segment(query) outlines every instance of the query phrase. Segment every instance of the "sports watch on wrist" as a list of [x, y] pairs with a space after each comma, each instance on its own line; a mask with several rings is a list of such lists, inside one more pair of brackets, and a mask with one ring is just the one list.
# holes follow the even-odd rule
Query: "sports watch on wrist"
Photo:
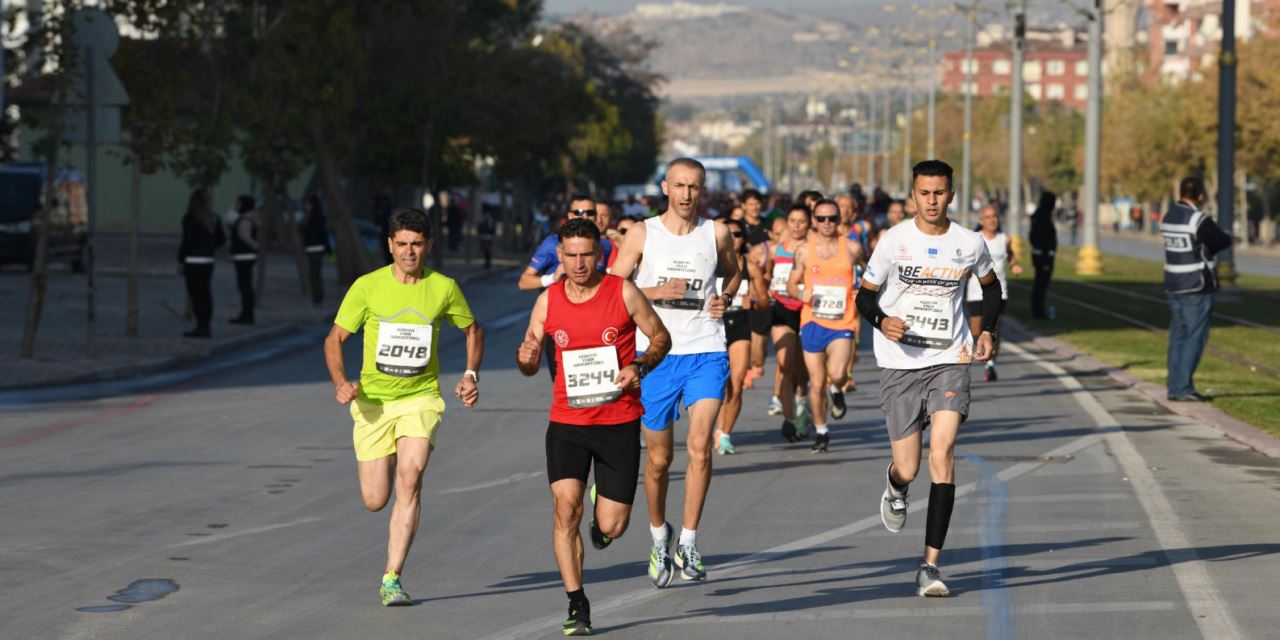
[[649, 371], [649, 367], [643, 362], [637, 359], [632, 361], [628, 366], [635, 366], [638, 378], [642, 380], [646, 377]]
[[470, 376], [473, 382], [478, 383], [479, 379], [478, 378], [478, 373], [474, 370], [468, 369], [464, 371], [464, 376]]

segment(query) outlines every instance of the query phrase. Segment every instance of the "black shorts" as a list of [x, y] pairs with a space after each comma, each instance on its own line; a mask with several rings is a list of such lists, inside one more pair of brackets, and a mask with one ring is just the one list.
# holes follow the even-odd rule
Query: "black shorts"
[[765, 336], [769, 335], [772, 322], [772, 313], [771, 308], [767, 307], [762, 309], [751, 309], [747, 311], [750, 331], [755, 334]]
[[726, 346], [738, 341], [750, 340], [751, 334], [751, 329], [748, 316], [749, 311], [738, 311], [724, 314], [723, 318], [725, 328]]
[[[982, 314], [982, 302], [980, 301], [969, 301], [965, 303], [965, 312], [968, 317], [980, 317]], [[1000, 314], [1003, 315], [1005, 311], [1007, 300], [1002, 299], [999, 308]]]
[[800, 329], [801, 310], [789, 310], [781, 304], [775, 301], [772, 307], [772, 319], [771, 326], [786, 326], [798, 333]]
[[632, 504], [635, 496], [640, 465], [640, 420], [617, 425], [583, 426], [550, 422], [546, 434], [547, 475], [550, 483], [569, 478], [577, 479], [585, 483], [594, 461], [597, 494], [619, 503]]

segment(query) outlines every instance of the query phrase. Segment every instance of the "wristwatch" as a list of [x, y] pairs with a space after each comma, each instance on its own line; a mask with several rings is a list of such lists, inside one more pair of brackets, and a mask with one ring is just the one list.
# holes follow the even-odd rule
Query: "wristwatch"
[[640, 380], [644, 379], [647, 375], [649, 371], [649, 367], [643, 362], [637, 359], [632, 362], [629, 366], [635, 366], [637, 370], [637, 375]]
[[478, 373], [474, 370], [468, 369], [464, 371], [464, 376], [469, 376], [472, 378], [473, 382], [478, 383]]

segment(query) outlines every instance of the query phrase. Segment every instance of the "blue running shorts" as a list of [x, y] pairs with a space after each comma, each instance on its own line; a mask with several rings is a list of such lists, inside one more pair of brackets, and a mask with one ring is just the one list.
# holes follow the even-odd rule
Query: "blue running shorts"
[[799, 334], [803, 351], [810, 353], [819, 353], [824, 352], [827, 346], [832, 342], [839, 339], [853, 339], [853, 332], [849, 330], [832, 330], [815, 322], [811, 322], [802, 326]]
[[725, 384], [729, 375], [729, 365], [727, 352], [711, 352], [694, 354], [668, 355], [643, 380], [641, 386], [641, 401], [645, 411], [642, 421], [644, 428], [655, 431], [666, 430], [679, 419], [679, 407], [682, 403], [687, 411], [688, 407], [703, 399], [723, 400]]

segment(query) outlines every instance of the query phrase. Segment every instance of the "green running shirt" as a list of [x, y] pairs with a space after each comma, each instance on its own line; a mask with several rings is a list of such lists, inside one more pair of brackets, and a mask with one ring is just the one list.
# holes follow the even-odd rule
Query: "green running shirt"
[[405, 285], [395, 278], [392, 264], [362, 276], [356, 280], [345, 295], [334, 322], [338, 326], [354, 334], [363, 329], [363, 360], [360, 379], [360, 400], [380, 403], [423, 395], [440, 396], [438, 381], [438, 349], [441, 319], [445, 319], [456, 328], [464, 329], [474, 323], [474, 316], [457, 283], [448, 277], [424, 266], [422, 278], [415, 284]]

